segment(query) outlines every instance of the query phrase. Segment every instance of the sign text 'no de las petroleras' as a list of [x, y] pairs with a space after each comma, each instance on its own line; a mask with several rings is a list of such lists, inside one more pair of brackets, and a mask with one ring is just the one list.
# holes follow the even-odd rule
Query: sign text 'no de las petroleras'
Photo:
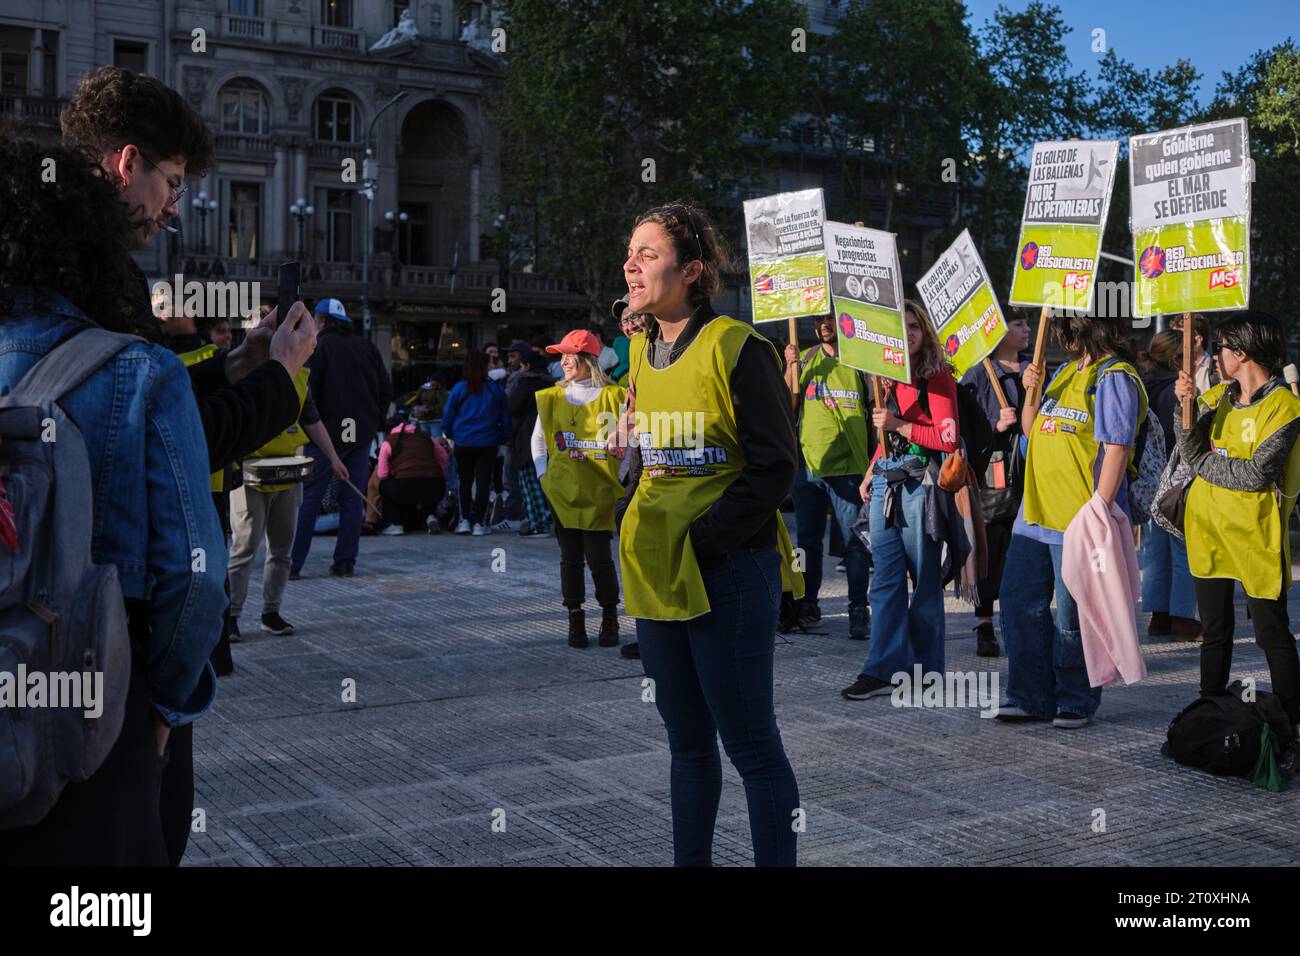
[[1018, 306], [1045, 306], [1066, 311], [1087, 312], [1091, 310], [1101, 244], [1114, 181], [1119, 145], [1117, 141], [1073, 141], [1036, 143], [1032, 153], [1016, 263], [1013, 274], [1009, 303]]
[[1007, 331], [1005, 319], [987, 277], [987, 272], [967, 230], [963, 231], [920, 279], [917, 286], [943, 349], [958, 379], [992, 352]]

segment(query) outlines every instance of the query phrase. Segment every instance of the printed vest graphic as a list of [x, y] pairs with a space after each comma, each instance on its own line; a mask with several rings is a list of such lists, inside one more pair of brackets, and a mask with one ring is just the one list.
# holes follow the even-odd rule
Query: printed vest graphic
[[800, 378], [802, 390], [800, 440], [806, 465], [814, 477], [849, 475], [861, 476], [865, 473], [868, 460], [868, 436], [861, 379], [858, 372], [816, 346], [816, 352], [806, 364]]
[[[1203, 578], [1230, 578], [1240, 581], [1247, 594], [1260, 599], [1274, 600], [1291, 585], [1291, 558], [1287, 523], [1300, 489], [1300, 442], [1291, 448], [1282, 486], [1254, 492], [1225, 489], [1198, 478], [1190, 484], [1186, 500], [1185, 531], [1191, 574]], [[1223, 383], [1200, 396], [1201, 411], [1215, 410], [1210, 436], [1213, 452], [1234, 460], [1250, 459], [1261, 443], [1300, 414], [1300, 401], [1285, 387], [1277, 388], [1253, 407], [1234, 408], [1228, 394], [1229, 383]]]
[[618, 412], [627, 392], [620, 386], [606, 386], [595, 400], [585, 405], [575, 406], [566, 399], [562, 384], [538, 391], [536, 396], [540, 420], [547, 444], [548, 460], [541, 482], [545, 494], [566, 528], [592, 530], [614, 530], [614, 507], [623, 490], [618, 478], [620, 460], [607, 452], [607, 440], [615, 434]]
[[[256, 459], [296, 456], [307, 440], [302, 426], [296, 422], [249, 456], [249, 460]], [[300, 414], [307, 393], [310, 368], [304, 366], [296, 372], [293, 380], [298, 399]], [[294, 484], [275, 484], [273, 485], [252, 485], [247, 488], [264, 494], [293, 488]]]
[[[631, 617], [659, 620], [688, 620], [710, 612], [710, 605], [689, 536], [689, 527], [723, 494], [745, 465], [731, 399], [730, 378], [742, 346], [750, 336], [767, 341], [751, 326], [723, 315], [708, 322], [679, 358], [666, 369], [653, 369], [646, 356], [646, 335], [633, 337], [630, 357], [631, 379], [635, 384], [638, 428], [650, 429], [637, 435], [644, 470], [623, 520], [619, 535], [625, 609]], [[783, 589], [803, 595], [802, 574], [791, 569], [793, 545], [778, 511], [777, 526]], [[687, 421], [692, 422], [689, 448], [672, 447], [684, 443]], [[774, 347], [768, 343], [774, 363], [782, 365]]]
[[[178, 357], [186, 367], [190, 367], [211, 357], [218, 351], [215, 345], [210, 343], [192, 351], [178, 354]], [[224, 472], [218, 471], [210, 474], [210, 490], [214, 493], [218, 493], [224, 490]]]
[[[1094, 434], [1095, 408], [1095, 386], [1105, 374], [1128, 374], [1137, 387], [1139, 398], [1138, 424], [1146, 419], [1147, 397], [1135, 368], [1126, 361], [1114, 361], [1102, 372], [1103, 361], [1094, 362], [1080, 372], [1076, 361], [1070, 361], [1049, 386], [1029, 437], [1025, 479], [1024, 516], [1028, 522], [1062, 532], [1094, 492], [1094, 465], [1100, 445]], [[1128, 466], [1130, 480], [1134, 475], [1133, 465], [1134, 449], [1130, 447]]]

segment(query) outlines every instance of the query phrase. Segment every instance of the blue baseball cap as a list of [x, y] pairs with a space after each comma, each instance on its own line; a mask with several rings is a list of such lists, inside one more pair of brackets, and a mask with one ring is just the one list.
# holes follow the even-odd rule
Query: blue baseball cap
[[326, 298], [319, 301], [316, 305], [313, 313], [318, 316], [328, 316], [338, 320], [350, 323], [352, 321], [346, 312], [342, 302], [336, 298]]

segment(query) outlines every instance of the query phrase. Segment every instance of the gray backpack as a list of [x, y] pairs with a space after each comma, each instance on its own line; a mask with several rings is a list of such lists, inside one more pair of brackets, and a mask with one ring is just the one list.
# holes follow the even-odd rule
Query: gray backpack
[[[115, 565], [95, 565], [91, 559], [93, 493], [89, 460], [81, 433], [57, 403], [130, 343], [144, 340], [93, 328], [79, 332], [41, 358], [11, 393], [0, 398], [0, 472], [17, 536], [16, 549], [0, 542], [0, 830], [37, 823], [50, 811], [67, 783], [85, 781], [102, 765], [121, 731], [131, 670], [131, 650], [125, 607]], [[35, 695], [44, 681], [44, 701]], [[97, 717], [85, 714], [102, 707]]]

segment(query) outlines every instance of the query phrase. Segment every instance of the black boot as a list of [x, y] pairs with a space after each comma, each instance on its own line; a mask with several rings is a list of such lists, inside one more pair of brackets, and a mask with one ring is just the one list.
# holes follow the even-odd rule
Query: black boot
[[569, 622], [568, 643], [570, 647], [584, 649], [589, 647], [589, 641], [586, 630], [585, 621], [585, 614], [582, 608], [569, 610], [568, 618]]
[[977, 636], [977, 656], [986, 657], [1000, 657], [1001, 651], [991, 622], [980, 622], [975, 629]]
[[619, 620], [617, 607], [607, 607], [602, 609], [602, 622], [598, 637], [598, 645], [602, 647], [609, 647], [618, 646], [620, 642], [619, 631]]
[[849, 639], [854, 640], [870, 640], [870, 611], [868, 605], [849, 605]]

